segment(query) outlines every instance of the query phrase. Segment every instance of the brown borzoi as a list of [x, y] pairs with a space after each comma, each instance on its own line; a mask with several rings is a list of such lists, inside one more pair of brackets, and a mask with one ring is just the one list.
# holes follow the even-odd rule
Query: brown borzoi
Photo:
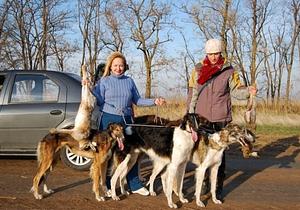
[[96, 151], [92, 151], [90, 150], [86, 151], [79, 148], [79, 142], [77, 141], [68, 134], [63, 133], [51, 134], [46, 135], [39, 143], [37, 148], [38, 166], [37, 172], [33, 180], [33, 185], [31, 191], [33, 192], [35, 199], [42, 199], [43, 196], [38, 192], [39, 185], [43, 182], [43, 186], [44, 192], [48, 194], [53, 192], [52, 190], [48, 189], [46, 183], [47, 175], [52, 171], [55, 164], [58, 160], [59, 154], [60, 149], [65, 146], [69, 147], [73, 153], [93, 159], [93, 162], [90, 168], [90, 175], [92, 179], [93, 183], [93, 190], [98, 201], [104, 201], [104, 194], [106, 191], [106, 187], [105, 183], [106, 177], [107, 163], [110, 158], [112, 154], [111, 148], [115, 145], [116, 141], [121, 151], [123, 148], [123, 141], [124, 137], [123, 130], [123, 126], [117, 123], [113, 123], [109, 125], [107, 130], [99, 132], [92, 129], [88, 140], [96, 144]]
[[[171, 195], [169, 197], [169, 191], [172, 190], [173, 183], [177, 173], [177, 169], [180, 167], [185, 168], [186, 164], [190, 157], [194, 145], [198, 138], [196, 131], [197, 127], [200, 122], [199, 116], [196, 114], [186, 114], [183, 119], [180, 126], [176, 127], [155, 127], [141, 126], [133, 127], [133, 134], [129, 136], [126, 136], [124, 144], [125, 148], [122, 153], [118, 152], [114, 152], [114, 162], [119, 164], [116, 169], [111, 180], [112, 199], [119, 200], [115, 190], [117, 181], [120, 178], [121, 193], [125, 193], [123, 182], [127, 173], [135, 163], [140, 153], [143, 152], [147, 154], [153, 161], [154, 165], [160, 162], [169, 164], [168, 171], [169, 169], [168, 180], [164, 183], [169, 206], [173, 207], [177, 206], [173, 203]], [[119, 163], [121, 159], [122, 163]]]
[[82, 83], [81, 102], [75, 119], [75, 123], [73, 128], [71, 129], [60, 129], [52, 128], [49, 133], [63, 133], [70, 134], [75, 140], [80, 141], [80, 148], [86, 147], [88, 143], [89, 142], [81, 141], [88, 138], [91, 128], [91, 117], [93, 110], [95, 106], [95, 101], [96, 101], [95, 97], [92, 93], [93, 84], [92, 81], [89, 81], [88, 78], [86, 67], [84, 64], [81, 69], [82, 73], [82, 79], [84, 82]]

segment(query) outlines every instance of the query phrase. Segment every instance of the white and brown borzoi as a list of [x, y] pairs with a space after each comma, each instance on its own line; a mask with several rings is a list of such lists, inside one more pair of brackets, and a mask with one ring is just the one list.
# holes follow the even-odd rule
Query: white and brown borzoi
[[36, 199], [42, 199], [43, 196], [38, 191], [39, 186], [43, 181], [43, 188], [44, 192], [48, 194], [54, 192], [48, 188], [46, 184], [46, 180], [48, 175], [55, 165], [59, 158], [59, 154], [61, 147], [68, 146], [74, 154], [94, 159], [90, 169], [90, 175], [92, 179], [93, 183], [93, 190], [98, 201], [104, 201], [104, 195], [106, 191], [106, 187], [105, 183], [106, 177], [107, 164], [112, 154], [111, 150], [117, 141], [121, 151], [123, 147], [123, 141], [124, 137], [123, 130], [123, 126], [117, 123], [113, 123], [109, 125], [107, 130], [101, 132], [93, 130], [91, 132], [88, 140], [95, 143], [96, 147], [96, 151], [87, 151], [79, 149], [79, 142], [74, 139], [71, 135], [63, 133], [52, 134], [48, 134], [39, 142], [37, 150], [38, 163], [38, 167], [37, 172], [33, 180], [33, 185], [31, 189]]
[[251, 156], [256, 154], [251, 152], [252, 144], [255, 140], [254, 134], [249, 130], [242, 128], [235, 124], [230, 123], [224, 128], [220, 131], [212, 134], [210, 134], [197, 144], [192, 154], [192, 162], [198, 166], [195, 173], [196, 181], [196, 191], [195, 189], [196, 204], [201, 207], [205, 206], [203, 202], [200, 199], [201, 190], [206, 170], [210, 168], [210, 183], [211, 187], [210, 191], [212, 196], [212, 201], [216, 204], [221, 204], [222, 202], [216, 198], [216, 189], [218, 169], [221, 164], [224, 150], [231, 144], [236, 143], [240, 143], [243, 149], [243, 153], [245, 157]]
[[[127, 173], [135, 163], [140, 153], [145, 152], [153, 161], [153, 165], [161, 165], [158, 163], [165, 163], [164, 166], [168, 164], [168, 175], [163, 182], [163, 184], [168, 201], [169, 207], [176, 207], [172, 200], [172, 186], [179, 167], [185, 169], [187, 161], [189, 160], [194, 145], [198, 138], [196, 131], [197, 127], [200, 122], [199, 116], [196, 114], [186, 114], [183, 119], [179, 127], [137, 127], [133, 127], [133, 134], [125, 137], [125, 143], [124, 141], [125, 149], [121, 152], [114, 152], [114, 162], [119, 164], [116, 169], [111, 180], [112, 199], [119, 200], [119, 198], [116, 194], [116, 184], [119, 177], [120, 180], [121, 193], [125, 193], [123, 182]], [[180, 200], [184, 203], [188, 201], [179, 193]], [[182, 188], [182, 183], [180, 185]]]
[[88, 76], [87, 70], [85, 65], [83, 65], [81, 69], [82, 75], [83, 85], [82, 83], [81, 102], [75, 119], [75, 123], [73, 128], [71, 129], [60, 129], [52, 128], [49, 133], [63, 133], [70, 134], [75, 140], [80, 141], [80, 146], [81, 148], [85, 147], [87, 142], [81, 140], [87, 139], [89, 135], [91, 128], [91, 117], [93, 110], [95, 106], [95, 101], [96, 101], [95, 97], [92, 93], [93, 84], [92, 81], [89, 81]]

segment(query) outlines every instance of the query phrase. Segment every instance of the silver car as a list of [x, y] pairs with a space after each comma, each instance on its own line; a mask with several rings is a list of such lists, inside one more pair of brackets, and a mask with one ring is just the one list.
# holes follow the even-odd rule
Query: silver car
[[[52, 71], [42, 71], [11, 70], [7, 71], [0, 71], [0, 155], [14, 155], [31, 156], [36, 154], [36, 148], [38, 143], [49, 131], [49, 129], [54, 127], [61, 128], [68, 128], [73, 126], [80, 102], [81, 98], [81, 78], [75, 74]], [[91, 161], [90, 159], [78, 156], [72, 153], [65, 147], [61, 152], [61, 159], [66, 165], [75, 169], [84, 170], [90, 167]], [[97, 129], [97, 118], [99, 115], [97, 106], [93, 112], [92, 123], [92, 127]]]

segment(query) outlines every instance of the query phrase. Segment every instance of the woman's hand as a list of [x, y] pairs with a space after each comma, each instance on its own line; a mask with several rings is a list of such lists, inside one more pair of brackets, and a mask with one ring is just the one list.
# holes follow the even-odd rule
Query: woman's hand
[[248, 88], [249, 94], [254, 95], [255, 96], [257, 92], [257, 91], [256, 87], [252, 86], [249, 86]]
[[164, 98], [160, 97], [158, 98], [156, 98], [154, 102], [156, 106], [157, 104], [158, 106], [166, 104], [166, 100]]
[[91, 85], [89, 83], [91, 82], [87, 79], [82, 79], [81, 82], [82, 86], [87, 85]]

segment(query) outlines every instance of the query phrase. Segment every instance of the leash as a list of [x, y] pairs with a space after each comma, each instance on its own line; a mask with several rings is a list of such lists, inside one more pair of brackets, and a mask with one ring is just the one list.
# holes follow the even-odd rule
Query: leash
[[[127, 123], [125, 117], [123, 113], [122, 112], [122, 117], [124, 122], [127, 127], [129, 126], [134, 127], [146, 127], [159, 128], [174, 127], [176, 126], [171, 126], [159, 125], [155, 125], [143, 124]], [[132, 123], [133, 122], [135, 121], [133, 120], [131, 116]]]
[[205, 135], [210, 134], [212, 134], [216, 132], [217, 131], [211, 128], [209, 128], [205, 126], [200, 126], [197, 131], [201, 132], [203, 134], [207, 134]]
[[155, 123], [157, 123], [157, 119], [159, 118], [160, 122], [161, 125], [162, 123], [161, 118], [157, 117], [159, 116], [158, 113], [158, 106], [156, 106], [156, 112], [154, 120]]
[[125, 123], [126, 126], [137, 127], [148, 127], [161, 128], [174, 127], [176, 126], [169, 126], [159, 125], [155, 125], [141, 124], [133, 124], [135, 123], [131, 124]]
[[[158, 125], [154, 125], [144, 124], [128, 123], [126, 121], [123, 110], [118, 110], [120, 111], [124, 122], [127, 127], [129, 126], [132, 127], [144, 127], [161, 128], [174, 127], [176, 126], [172, 126]], [[157, 122], [159, 118], [160, 124], [164, 124], [163, 123], [161, 119], [158, 114], [158, 107], [156, 107], [156, 114], [154, 119], [154, 123], [158, 123]], [[134, 122], [134, 120], [131, 115], [131, 121]]]

